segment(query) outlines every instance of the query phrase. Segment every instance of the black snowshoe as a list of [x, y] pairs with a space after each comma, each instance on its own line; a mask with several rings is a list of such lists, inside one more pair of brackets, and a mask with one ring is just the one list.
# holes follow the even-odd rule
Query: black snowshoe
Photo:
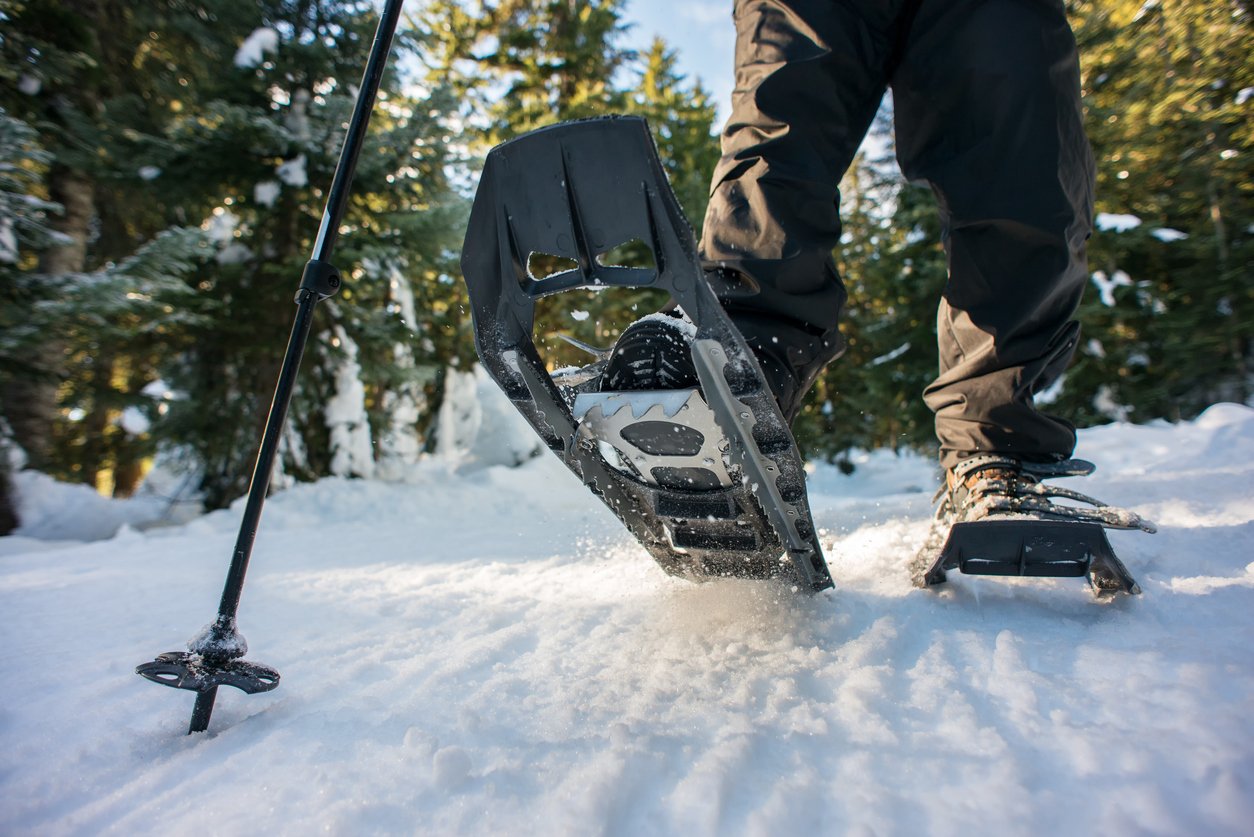
[[[488, 156], [472, 210], [461, 264], [471, 300], [477, 351], [486, 369], [544, 441], [623, 522], [667, 572], [697, 580], [725, 576], [794, 578], [799, 587], [814, 592], [833, 586], [810, 515], [801, 458], [759, 364], [711, 290], [699, 264], [694, 238], [661, 168], [646, 123], [640, 118], [610, 117], [543, 128], [494, 148]], [[534, 307], [539, 298], [575, 289], [598, 289], [606, 286], [658, 288], [667, 291], [683, 314], [655, 314], [628, 327], [613, 352], [589, 348], [598, 358], [586, 367], [549, 374], [533, 343]], [[607, 265], [606, 253], [630, 242], [651, 252], [653, 268]], [[527, 268], [536, 254], [572, 261], [573, 268], [537, 279]]]
[[[966, 574], [1003, 576], [1086, 577], [1098, 597], [1118, 593], [1139, 594], [1141, 589], [1114, 552], [1103, 529], [1138, 529], [1152, 534], [1156, 526], [1130, 510], [1108, 506], [1078, 491], [1042, 483], [1041, 479], [1089, 475], [1095, 467], [1080, 459], [1051, 464], [1029, 463], [992, 454], [967, 459], [952, 470], [937, 497], [940, 502], [929, 536], [914, 562], [913, 575], [917, 586], [926, 587], [946, 582], [946, 571], [955, 568]], [[1057, 503], [1054, 499], [1071, 501], [1080, 505]]]

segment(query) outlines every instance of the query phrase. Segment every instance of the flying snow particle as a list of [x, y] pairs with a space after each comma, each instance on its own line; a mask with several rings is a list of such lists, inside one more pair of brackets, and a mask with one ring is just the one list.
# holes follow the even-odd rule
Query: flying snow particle
[[234, 63], [236, 67], [244, 68], [255, 67], [263, 61], [265, 53], [277, 51], [279, 36], [277, 31], [268, 27], [261, 27], [254, 30], [244, 41], [239, 48], [234, 58]]
[[588, 319], [590, 315], [589, 312], [581, 310], [571, 311], [570, 317], [577, 321], [584, 321]]
[[1096, 226], [1101, 231], [1112, 231], [1118, 233], [1125, 232], [1139, 226], [1143, 222], [1135, 215], [1125, 214], [1099, 213], [1096, 218]]
[[1168, 243], [1188, 238], [1188, 234], [1181, 231], [1169, 228], [1157, 228], [1152, 231], [1150, 235], [1163, 242]]
[[24, 74], [18, 79], [17, 87], [20, 92], [26, 95], [33, 96], [38, 94], [42, 87], [42, 83], [39, 78], [30, 74]]
[[140, 168], [137, 172], [138, 176], [143, 180], [148, 181], [154, 180], [162, 174], [162, 169], [156, 166], [148, 165]]
[[1240, 90], [1235, 97], [1235, 101], [1237, 105], [1243, 105], [1252, 98], [1254, 98], [1254, 87], [1245, 87]]

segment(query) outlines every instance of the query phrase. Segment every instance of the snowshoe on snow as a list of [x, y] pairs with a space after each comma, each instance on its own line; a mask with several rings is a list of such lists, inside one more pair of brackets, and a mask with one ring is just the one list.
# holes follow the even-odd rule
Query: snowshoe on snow
[[[940, 504], [927, 540], [915, 559], [913, 570], [916, 585], [926, 587], [945, 582], [947, 570], [957, 569], [966, 574], [1008, 576], [1087, 577], [1097, 596], [1118, 593], [1139, 594], [1142, 590], [1113, 551], [1103, 528], [1137, 529], [1153, 534], [1155, 525], [1131, 511], [1110, 506], [1077, 491], [1043, 483], [1042, 478], [1089, 475], [1095, 467], [1080, 459], [1051, 464], [1029, 463], [997, 455], [981, 455], [964, 461], [947, 474], [947, 482], [938, 495]], [[1057, 503], [1055, 499], [1072, 501], [1078, 505]]]
[[[800, 588], [815, 591], [833, 586], [810, 515], [801, 458], [757, 360], [718, 302], [702, 271], [692, 234], [662, 170], [645, 121], [639, 118], [613, 117], [564, 124], [538, 130], [496, 147], [488, 156], [472, 210], [461, 263], [471, 302], [477, 350], [483, 365], [546, 444], [622, 521], [667, 572], [697, 580], [721, 576], [795, 578]], [[667, 291], [684, 316], [652, 315], [626, 329], [613, 352], [587, 347], [597, 358], [586, 367], [549, 374], [532, 340], [536, 300], [573, 289], [599, 289], [607, 286], [656, 288]], [[650, 250], [652, 268], [607, 265], [605, 254], [631, 241]], [[565, 259], [574, 267], [540, 279], [527, 268], [538, 253]]]

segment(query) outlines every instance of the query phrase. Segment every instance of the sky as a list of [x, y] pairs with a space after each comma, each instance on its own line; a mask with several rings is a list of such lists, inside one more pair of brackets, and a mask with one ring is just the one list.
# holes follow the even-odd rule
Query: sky
[[645, 49], [655, 36], [660, 36], [678, 53], [680, 70], [691, 80], [699, 78], [703, 87], [710, 91], [718, 107], [719, 126], [728, 115], [733, 84], [733, 56], [735, 40], [731, 0], [629, 0], [624, 19], [633, 26], [628, 35], [628, 44], [637, 49]]
[[[717, 107], [716, 128], [720, 131], [730, 112], [731, 95], [734, 85], [734, 63], [735, 29], [732, 17], [733, 0], [629, 0], [623, 19], [632, 26], [627, 36], [627, 44], [642, 51], [659, 35], [677, 52], [680, 71], [690, 80], [699, 79], [703, 87], [710, 92]], [[871, 156], [880, 157], [887, 151], [882, 141], [871, 135], [865, 142], [876, 145]]]

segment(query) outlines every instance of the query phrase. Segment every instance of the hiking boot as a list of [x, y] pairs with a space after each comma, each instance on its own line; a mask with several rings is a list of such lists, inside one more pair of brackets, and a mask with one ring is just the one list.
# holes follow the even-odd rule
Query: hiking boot
[[[992, 453], [973, 456], [960, 462], [946, 473], [946, 483], [936, 497], [941, 501], [936, 518], [947, 524], [977, 521], [997, 517], [1010, 517], [1095, 523], [1111, 528], [1156, 531], [1154, 524], [1129, 510], [1107, 505], [1092, 497], [1073, 490], [1040, 482], [1043, 478], [1088, 475], [1096, 468], [1091, 462], [1071, 459], [1053, 463], [1026, 462], [1012, 457]], [[1078, 506], [1055, 503], [1055, 499], [1070, 500], [1084, 505]]]
[[677, 312], [659, 312], [634, 321], [623, 331], [613, 348], [601, 377], [600, 388], [602, 392], [687, 389], [699, 387], [699, 380], [691, 354], [691, 345], [696, 333], [694, 324]]
[[[601, 378], [600, 391], [663, 390], [699, 387], [699, 380], [691, 356], [691, 343], [695, 335], [695, 326], [675, 309], [644, 317], [628, 326], [616, 342]], [[787, 423], [791, 424], [800, 409], [806, 394], [827, 362], [841, 353], [845, 345], [837, 333], [827, 339], [806, 333], [797, 328], [783, 327], [775, 320], [731, 311], [733, 322], [741, 332], [756, 359]]]

